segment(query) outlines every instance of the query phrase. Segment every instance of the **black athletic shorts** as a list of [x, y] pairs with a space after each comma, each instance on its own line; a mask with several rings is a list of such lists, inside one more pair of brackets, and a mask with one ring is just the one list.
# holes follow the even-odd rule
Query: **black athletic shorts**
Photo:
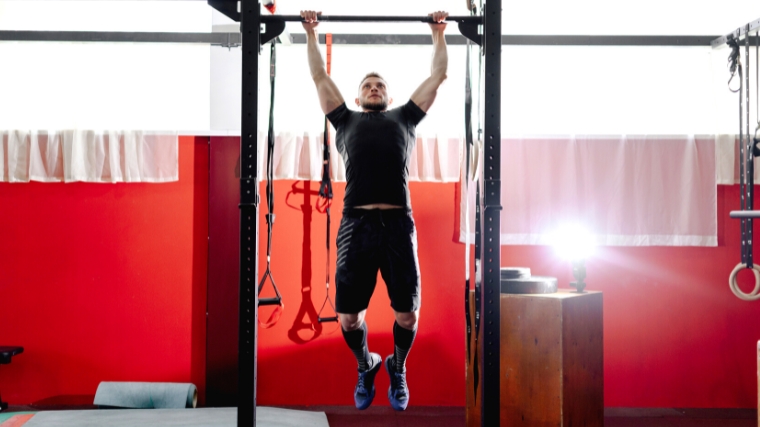
[[419, 309], [421, 292], [416, 231], [411, 211], [406, 209], [356, 209], [348, 208], [344, 210], [337, 238], [336, 299], [336, 312], [347, 314], [354, 314], [366, 309], [375, 288], [378, 269], [386, 285], [392, 308], [397, 312], [412, 312]]

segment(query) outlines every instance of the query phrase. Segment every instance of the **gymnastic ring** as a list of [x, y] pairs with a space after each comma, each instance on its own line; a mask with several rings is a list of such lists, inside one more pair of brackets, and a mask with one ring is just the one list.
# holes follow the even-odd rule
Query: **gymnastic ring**
[[745, 293], [738, 287], [737, 278], [738, 272], [746, 267], [744, 263], [738, 263], [729, 276], [729, 285], [732, 292], [739, 298], [746, 301], [752, 301], [760, 299], [760, 268], [757, 264], [753, 264], [752, 269], [755, 279], [755, 287], [751, 293]]

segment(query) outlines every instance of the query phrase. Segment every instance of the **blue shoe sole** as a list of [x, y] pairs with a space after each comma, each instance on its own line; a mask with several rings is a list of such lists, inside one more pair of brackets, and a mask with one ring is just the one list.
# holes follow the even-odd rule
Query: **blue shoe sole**
[[362, 402], [358, 401], [355, 397], [355, 404], [357, 409], [359, 410], [363, 410], [368, 408], [372, 404], [375, 394], [375, 387], [374, 384], [371, 392], [369, 398]]

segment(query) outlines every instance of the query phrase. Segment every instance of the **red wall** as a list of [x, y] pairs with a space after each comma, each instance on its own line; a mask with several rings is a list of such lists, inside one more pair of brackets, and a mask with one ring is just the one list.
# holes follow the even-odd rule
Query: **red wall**
[[[0, 236], [0, 345], [24, 345], [26, 352], [0, 368], [0, 391], [10, 404], [23, 404], [66, 395], [92, 395], [101, 380], [158, 381], [192, 381], [204, 389], [208, 181], [208, 139], [180, 138], [180, 182], [165, 184], [0, 184], [0, 222], [5, 225]], [[605, 405], [641, 407], [754, 407], [756, 403], [756, 344], [760, 337], [760, 302], [742, 302], [728, 291], [727, 275], [739, 259], [739, 223], [728, 219], [728, 211], [738, 206], [738, 187], [718, 187], [719, 248], [601, 248], [588, 265], [588, 288], [604, 291]], [[311, 329], [312, 317], [324, 299], [324, 216], [313, 211], [317, 183], [306, 184], [312, 193], [304, 195], [304, 182], [276, 181], [277, 199], [272, 268], [285, 300], [285, 312], [276, 327], [259, 331], [258, 399], [264, 405], [351, 404], [356, 365], [335, 324], [325, 324], [319, 333]], [[451, 242], [455, 223], [455, 184], [410, 184], [418, 230], [423, 286], [423, 301], [419, 334], [408, 363], [413, 405], [464, 405], [463, 245]], [[504, 246], [501, 265], [526, 265], [536, 274], [557, 276], [563, 285], [571, 280], [570, 271], [547, 247]], [[381, 282], [368, 312], [370, 349], [385, 355], [392, 350], [392, 314]], [[331, 245], [337, 232], [343, 185], [336, 185]], [[386, 376], [379, 375], [377, 404], [385, 404]], [[265, 267], [265, 224], [262, 219], [260, 271]]]
[[0, 366], [0, 391], [4, 400], [14, 405], [43, 401], [53, 403], [83, 403], [71, 395], [93, 395], [100, 381], [192, 381], [202, 388], [204, 384], [206, 260], [207, 256], [208, 138], [179, 138], [180, 178], [178, 182], [162, 184], [31, 183], [25, 184], [0, 183], [0, 296], [0, 345], [20, 345], [26, 349], [9, 364]]

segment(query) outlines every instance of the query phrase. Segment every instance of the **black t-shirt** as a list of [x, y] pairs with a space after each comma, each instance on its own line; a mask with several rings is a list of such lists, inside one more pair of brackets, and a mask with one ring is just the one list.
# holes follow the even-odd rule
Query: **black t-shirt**
[[336, 147], [343, 157], [345, 163], [347, 184], [344, 199], [344, 206], [348, 208], [370, 204], [384, 203], [411, 208], [408, 186], [408, 162], [416, 141], [415, 127], [426, 115], [419, 107], [410, 100], [403, 106], [383, 112], [360, 112], [349, 110], [344, 103], [326, 115], [336, 129]]

